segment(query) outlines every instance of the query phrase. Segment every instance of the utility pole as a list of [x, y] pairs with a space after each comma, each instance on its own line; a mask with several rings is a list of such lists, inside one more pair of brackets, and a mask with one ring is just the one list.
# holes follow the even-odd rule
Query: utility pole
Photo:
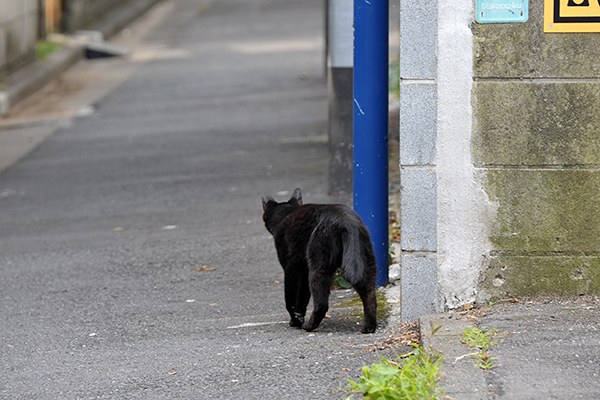
[[388, 55], [389, 0], [354, 0], [354, 7], [354, 119], [354, 162], [353, 167], [354, 189], [354, 207], [369, 229], [377, 261], [377, 285], [382, 286], [388, 284], [388, 259], [389, 247], [388, 224]]

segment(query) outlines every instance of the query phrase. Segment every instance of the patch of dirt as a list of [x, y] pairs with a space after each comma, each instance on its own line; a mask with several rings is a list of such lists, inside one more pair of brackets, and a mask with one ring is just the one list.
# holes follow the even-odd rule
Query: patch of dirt
[[408, 323], [402, 323], [392, 331], [390, 335], [382, 341], [374, 344], [370, 348], [370, 350], [375, 351], [387, 349], [391, 348], [404, 347], [421, 344], [420, 330], [420, 326], [418, 322], [412, 322]]
[[67, 111], [64, 107], [64, 99], [71, 96], [75, 95], [83, 89], [85, 83], [74, 79], [56, 79], [47, 85], [38, 92], [20, 102], [12, 108], [7, 118], [21, 119], [54, 115], [63, 113]]

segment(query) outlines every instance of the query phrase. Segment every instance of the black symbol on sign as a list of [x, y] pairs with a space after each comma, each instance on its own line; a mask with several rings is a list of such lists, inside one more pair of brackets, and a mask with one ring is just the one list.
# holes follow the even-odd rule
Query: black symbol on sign
[[[590, 0], [577, 0], [580, 1], [579, 3], [574, 0], [569, 0], [567, 6], [570, 7], [586, 7], [590, 6], [589, 1]], [[600, 0], [598, 0], [599, 6], [600, 4]]]

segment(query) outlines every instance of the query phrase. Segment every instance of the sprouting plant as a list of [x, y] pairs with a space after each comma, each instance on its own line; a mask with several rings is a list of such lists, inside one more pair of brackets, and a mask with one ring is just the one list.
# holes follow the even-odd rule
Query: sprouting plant
[[478, 327], [468, 327], [463, 334], [462, 343], [471, 348], [477, 349], [479, 351], [474, 356], [478, 361], [477, 367], [486, 370], [492, 369], [494, 366], [493, 361], [497, 359], [491, 356], [490, 348], [497, 343], [492, 341], [492, 336], [498, 332], [495, 329], [491, 331], [486, 331]]
[[352, 285], [338, 272], [340, 271], [336, 271], [333, 282], [332, 283], [332, 289], [348, 289], [352, 287]]
[[439, 321], [434, 323], [433, 321], [430, 321], [431, 336], [435, 335], [442, 327], [441, 323]]
[[57, 44], [49, 41], [41, 40], [36, 43], [35, 49], [36, 53], [36, 57], [41, 60], [45, 60], [50, 54], [58, 50], [61, 47]]
[[[440, 370], [442, 362], [442, 355], [432, 350], [425, 350], [422, 346], [414, 345], [412, 351], [393, 360], [381, 356], [381, 361], [362, 368], [358, 381], [348, 380], [351, 390], [356, 394], [360, 394], [365, 398], [373, 400], [414, 400], [418, 399], [435, 400], [443, 398], [445, 392], [437, 385], [441, 375]], [[354, 398], [352, 394], [348, 399]]]
[[396, 256], [394, 246], [389, 246], [388, 251], [388, 265], [389, 265], [393, 264], [395, 256]]
[[480, 362], [476, 365], [480, 368], [485, 370], [489, 370], [493, 368], [494, 368], [494, 364], [492, 362], [497, 359], [496, 358], [491, 356], [490, 351], [483, 351], [481, 352], [475, 356], [479, 361]]

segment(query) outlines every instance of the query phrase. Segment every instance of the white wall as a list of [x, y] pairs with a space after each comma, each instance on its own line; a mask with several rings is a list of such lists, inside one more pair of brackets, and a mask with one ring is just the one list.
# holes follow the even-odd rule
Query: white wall
[[17, 63], [25, 57], [31, 57], [34, 50], [37, 37], [38, 9], [38, 5], [36, 0], [0, 0], [0, 72], [5, 71], [8, 65]]

